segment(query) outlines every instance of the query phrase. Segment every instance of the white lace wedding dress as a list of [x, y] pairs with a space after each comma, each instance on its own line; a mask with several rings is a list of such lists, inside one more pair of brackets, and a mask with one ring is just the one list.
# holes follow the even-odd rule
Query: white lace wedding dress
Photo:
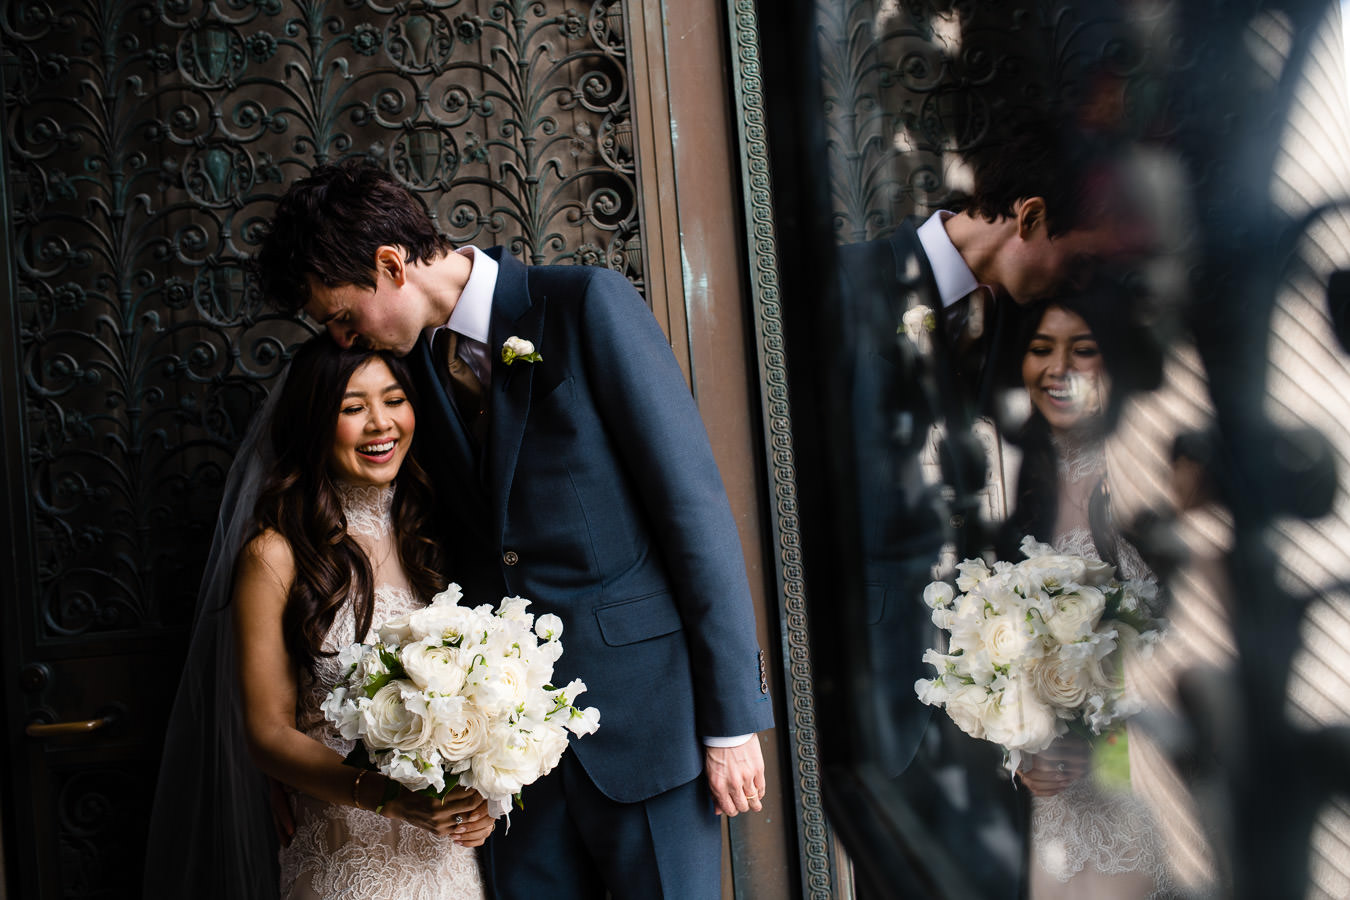
[[[351, 806], [322, 803], [304, 794], [290, 794], [297, 826], [293, 840], [280, 854], [283, 900], [481, 900], [483, 893], [476, 852], [418, 827]], [[406, 614], [423, 605], [412, 592], [394, 549], [390, 508], [393, 497], [393, 487], [343, 487], [341, 495], [349, 530], [371, 559], [376, 586], [373, 626]], [[320, 712], [320, 705], [340, 674], [336, 657], [320, 657], [316, 677], [302, 676], [296, 714], [297, 728], [344, 756], [354, 747], [353, 742], [344, 741]], [[355, 622], [350, 604], [340, 610], [324, 642], [324, 650], [334, 650], [353, 641]]]
[[[1174, 892], [1166, 857], [1153, 812], [1129, 787], [1105, 784], [1092, 770], [1052, 797], [1032, 797], [1030, 896], [1033, 900], [1125, 900], [1171, 897]], [[1100, 441], [1075, 444], [1054, 440], [1059, 460], [1059, 504], [1053, 545], [1062, 552], [1094, 559], [1101, 559], [1090, 532], [1086, 503], [1105, 473], [1105, 459]], [[1117, 541], [1118, 576], [1130, 579], [1153, 578], [1134, 547], [1124, 540]], [[1127, 742], [1137, 740], [1126, 724]], [[1125, 662], [1128, 683], [1130, 661]]]

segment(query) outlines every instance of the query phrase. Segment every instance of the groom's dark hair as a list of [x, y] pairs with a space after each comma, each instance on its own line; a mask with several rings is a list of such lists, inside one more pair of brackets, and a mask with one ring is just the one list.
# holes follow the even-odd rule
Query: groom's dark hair
[[395, 245], [405, 250], [409, 262], [429, 262], [452, 250], [449, 240], [439, 233], [421, 201], [392, 174], [369, 161], [360, 158], [318, 166], [306, 177], [294, 183], [280, 198], [253, 263], [265, 300], [284, 312], [295, 313], [309, 301], [308, 276], [313, 275], [320, 283], [332, 287], [351, 284], [374, 288], [375, 252], [381, 245]]
[[1117, 147], [1101, 136], [1086, 134], [1073, 124], [1046, 115], [1026, 118], [997, 138], [967, 152], [974, 183], [970, 193], [949, 205], [992, 222], [1002, 217], [1013, 217], [1017, 201], [1037, 196], [1045, 200], [1047, 233], [1053, 238], [1090, 222], [1108, 206], [1120, 204]]

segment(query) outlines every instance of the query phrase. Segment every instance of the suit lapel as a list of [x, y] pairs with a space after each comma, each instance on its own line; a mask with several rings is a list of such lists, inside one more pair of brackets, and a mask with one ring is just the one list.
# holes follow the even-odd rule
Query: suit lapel
[[498, 247], [488, 251], [500, 262], [489, 331], [489, 350], [492, 360], [492, 375], [489, 431], [485, 472], [495, 522], [498, 528], [504, 528], [507, 502], [509, 498], [529, 410], [535, 363], [517, 362], [507, 366], [500, 358], [500, 348], [510, 336], [530, 340], [544, 357], [551, 349], [541, 346], [545, 305], [542, 296], [536, 301], [530, 296], [526, 267]]
[[[406, 359], [418, 390], [420, 402], [416, 441], [428, 472], [451, 491], [456, 503], [461, 505], [468, 521], [484, 521], [488, 511], [487, 496], [481, 482], [476, 475], [475, 456], [462, 420], [446, 393], [432, 357], [430, 342], [424, 334]], [[445, 460], [435, 458], [444, 453]]]

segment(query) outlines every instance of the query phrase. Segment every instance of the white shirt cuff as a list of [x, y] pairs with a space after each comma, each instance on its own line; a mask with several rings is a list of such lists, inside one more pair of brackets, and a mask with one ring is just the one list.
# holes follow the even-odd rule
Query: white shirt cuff
[[704, 745], [708, 747], [725, 748], [730, 748], [740, 746], [750, 740], [755, 735], [751, 733], [737, 736], [723, 737], [703, 737], [702, 740]]

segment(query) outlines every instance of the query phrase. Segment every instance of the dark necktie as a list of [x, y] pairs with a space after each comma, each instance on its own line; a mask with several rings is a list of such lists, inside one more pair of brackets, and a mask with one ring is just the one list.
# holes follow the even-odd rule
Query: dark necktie
[[484, 394], [483, 386], [467, 361], [458, 355], [460, 335], [449, 328], [442, 328], [435, 335], [433, 342], [433, 356], [441, 366], [443, 383], [454, 402], [466, 427], [474, 439], [481, 445], [485, 433]]

